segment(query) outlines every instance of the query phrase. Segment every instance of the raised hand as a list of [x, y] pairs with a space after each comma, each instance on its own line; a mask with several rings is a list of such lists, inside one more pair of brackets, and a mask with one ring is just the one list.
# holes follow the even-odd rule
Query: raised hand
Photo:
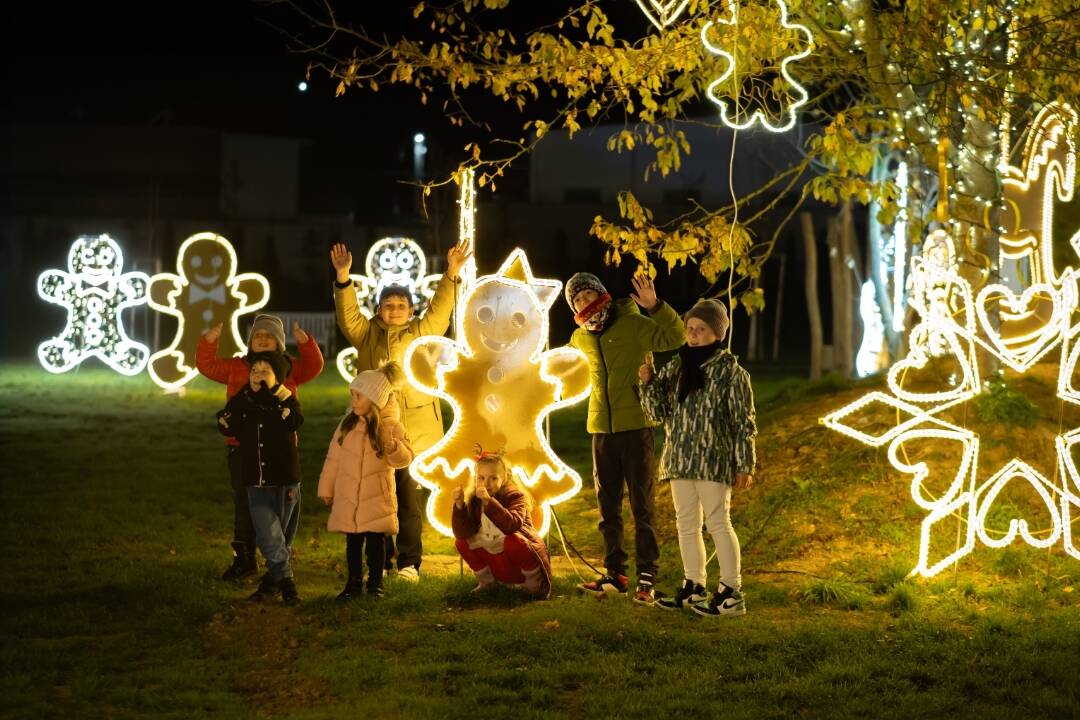
[[636, 292], [631, 293], [631, 298], [645, 310], [650, 311], [657, 305], [658, 300], [652, 279], [642, 273], [637, 273], [632, 277], [632, 282]]
[[736, 476], [735, 489], [740, 490], [744, 490], [750, 488], [753, 483], [753, 476], [745, 473], [737, 473]]
[[447, 254], [447, 273], [450, 278], [456, 281], [460, 276], [461, 269], [473, 253], [468, 248], [467, 241], [462, 241], [450, 248]]
[[344, 283], [349, 281], [349, 275], [352, 263], [352, 254], [343, 243], [337, 243], [331, 247], [330, 257], [331, 263], [336, 272], [337, 282]]
[[214, 343], [218, 341], [224, 324], [220, 323], [211, 328], [204, 334], [203, 338], [210, 343]]
[[456, 507], [461, 508], [465, 507], [464, 498], [464, 490], [461, 486], [457, 486], [452, 493], [453, 501]]
[[482, 484], [478, 484], [475, 490], [475, 496], [481, 500], [482, 504], [487, 504], [491, 497], [486, 487]]
[[309, 335], [301, 329], [298, 323], [294, 321], [292, 328], [292, 332], [296, 341], [298, 346], [307, 343], [309, 339]]

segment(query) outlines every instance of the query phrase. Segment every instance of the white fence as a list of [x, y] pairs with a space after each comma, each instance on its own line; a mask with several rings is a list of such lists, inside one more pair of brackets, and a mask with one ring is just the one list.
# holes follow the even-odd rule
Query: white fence
[[322, 347], [330, 363], [337, 352], [338, 334], [335, 312], [302, 312], [272, 311], [271, 313], [281, 318], [285, 329], [286, 341], [288, 345], [295, 345], [295, 340], [292, 334], [293, 323], [299, 324], [300, 328], [315, 338], [317, 343]]

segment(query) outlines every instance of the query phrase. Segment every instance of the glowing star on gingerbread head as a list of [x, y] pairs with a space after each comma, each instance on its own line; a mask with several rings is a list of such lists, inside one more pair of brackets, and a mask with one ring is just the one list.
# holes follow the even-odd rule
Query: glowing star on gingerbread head
[[495, 274], [479, 277], [468, 290], [457, 318], [456, 340], [431, 336], [419, 338], [407, 348], [403, 361], [409, 381], [423, 391], [446, 399], [454, 408], [454, 422], [447, 434], [433, 447], [417, 456], [410, 468], [414, 478], [433, 491], [428, 504], [428, 517], [434, 527], [449, 536], [453, 488], [465, 486], [475, 474], [475, 445], [504, 451], [503, 459], [511, 473], [534, 497], [534, 522], [543, 535], [550, 522], [550, 507], [575, 495], [581, 487], [581, 477], [553, 453], [543, 430], [544, 419], [553, 411], [585, 399], [591, 389], [588, 361], [580, 351], [566, 347], [543, 351], [548, 338], [548, 311], [561, 290], [561, 282], [534, 278], [523, 250], [514, 250]]
[[120, 247], [107, 235], [79, 237], [71, 247], [68, 256], [68, 271], [49, 269], [38, 277], [38, 295], [46, 301], [63, 306], [68, 314], [66, 326], [59, 335], [38, 346], [39, 361], [47, 371], [57, 373], [68, 371], [89, 357], [96, 356], [120, 374], [131, 375], [139, 373], [146, 365], [149, 348], [130, 339], [123, 328], [122, 314], [123, 308], [146, 303], [149, 277], [141, 272], [122, 273], [123, 257]]
[[222, 236], [212, 233], [200, 233], [185, 239], [178, 251], [177, 264], [178, 274], [159, 273], [151, 279], [149, 304], [157, 311], [175, 316], [178, 320], [177, 333], [169, 346], [150, 357], [149, 373], [156, 384], [168, 390], [178, 389], [193, 378], [197, 372], [194, 361], [200, 337], [208, 330], [220, 323], [231, 329], [231, 333], [222, 333], [219, 352], [237, 355], [246, 349], [239, 330], [239, 316], [257, 310], [265, 305], [269, 298], [269, 284], [264, 276], [254, 273], [236, 274], [237, 260], [233, 246]]

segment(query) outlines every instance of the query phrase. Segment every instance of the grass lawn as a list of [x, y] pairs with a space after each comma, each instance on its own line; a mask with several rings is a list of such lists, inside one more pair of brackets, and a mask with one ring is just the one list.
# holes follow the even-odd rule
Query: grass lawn
[[[528, 603], [509, 590], [475, 598], [446, 538], [425, 534], [425, 579], [417, 586], [390, 579], [385, 600], [340, 606], [332, 599], [343, 583], [344, 538], [324, 531], [327, 511], [314, 497], [314, 485], [332, 429], [348, 398], [333, 370], [300, 391], [307, 421], [302, 431], [303, 509], [294, 565], [303, 603], [298, 609], [247, 603], [253, 584], [235, 585], [218, 580], [230, 556], [231, 509], [222, 442], [213, 427], [213, 414], [223, 403], [224, 387], [197, 379], [182, 396], [163, 395], [145, 377], [125, 378], [92, 367], [53, 377], [33, 365], [0, 365], [4, 573], [0, 580], [2, 619], [0, 714], [12, 718], [388, 718], [677, 717], [772, 718], [1077, 717], [1080, 713], [1080, 614], [1074, 589], [1080, 565], [1056, 549], [981, 550], [932, 580], [905, 580], [916, 559], [921, 512], [881, 452], [863, 448], [818, 426], [817, 418], [862, 392], [848, 385], [755, 379], [759, 405], [759, 472], [755, 488], [736, 497], [733, 517], [742, 542], [748, 615], [716, 621], [575, 594], [581, 562], [569, 563], [555, 535], [548, 539], [557, 570], [556, 598]], [[558, 508], [567, 536], [591, 560], [601, 555], [594, 500], [588, 490]], [[554, 445], [585, 479], [592, 475], [582, 407], [558, 413], [551, 424]], [[663, 551], [661, 587], [669, 590], [682, 579], [669, 493], [663, 485], [656, 498]], [[1053, 436], [1060, 419], [1055, 405], [1030, 437]], [[1018, 442], [986, 430], [986, 445]]]

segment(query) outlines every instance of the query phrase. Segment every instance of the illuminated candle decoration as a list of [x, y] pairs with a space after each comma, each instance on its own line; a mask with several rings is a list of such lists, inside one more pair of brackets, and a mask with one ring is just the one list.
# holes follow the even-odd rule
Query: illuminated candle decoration
[[38, 295], [48, 302], [63, 306], [67, 312], [67, 324], [59, 335], [38, 346], [38, 357], [43, 367], [51, 373], [61, 373], [72, 369], [89, 357], [97, 357], [118, 373], [131, 376], [141, 372], [146, 365], [149, 352], [149, 347], [129, 339], [123, 327], [122, 312], [125, 308], [146, 303], [149, 277], [141, 272], [123, 272], [123, 254], [118, 244], [107, 235], [79, 237], [71, 246], [68, 256], [67, 271], [52, 269], [44, 271], [38, 278]]
[[432, 526], [449, 536], [453, 489], [468, 483], [475, 470], [475, 446], [504, 451], [504, 459], [513, 476], [534, 496], [535, 522], [542, 535], [549, 527], [550, 507], [575, 495], [581, 487], [581, 477], [554, 453], [545, 436], [544, 419], [555, 410], [585, 399], [590, 391], [589, 365], [583, 353], [567, 346], [543, 351], [548, 337], [548, 313], [562, 286], [559, 281], [534, 278], [523, 250], [514, 250], [495, 274], [480, 277], [466, 293], [461, 312], [457, 315], [456, 340], [430, 336], [417, 339], [407, 349], [403, 361], [409, 381], [422, 391], [445, 399], [453, 408], [454, 422], [445, 436], [430, 449], [416, 457], [410, 468], [413, 477], [432, 490], [427, 510]]
[[640, 8], [647, 18], [661, 31], [676, 20], [689, 3], [689, 0], [668, 0], [664, 2], [657, 0], [636, 0]]
[[717, 90], [734, 76], [737, 85], [741, 81], [740, 74], [743, 70], [737, 67], [737, 47], [716, 45], [709, 37], [710, 30], [717, 26], [727, 26], [722, 38], [737, 43], [740, 37], [738, 0], [727, 0], [730, 10], [730, 19], [706, 22], [701, 32], [701, 39], [706, 48], [726, 61], [727, 67], [722, 75], [710, 83], [706, 91], [710, 100], [719, 106], [721, 121], [732, 129], [747, 129], [757, 121], [767, 130], [774, 132], [784, 132], [793, 127], [796, 121], [798, 108], [807, 102], [809, 96], [806, 90], [793, 79], [789, 71], [789, 64], [809, 56], [813, 48], [813, 36], [806, 26], [788, 22], [787, 7], [783, 0], [775, 0], [779, 6], [781, 27], [801, 33], [804, 38], [805, 48], [795, 54], [784, 56], [780, 63], [780, 75], [790, 88], [785, 97], [776, 96], [771, 82], [761, 92], [775, 96], [784, 108], [781, 114], [784, 119], [778, 124], [770, 120], [761, 108], [756, 108], [748, 115], [737, 108], [729, 110], [730, 99]]
[[[410, 238], [400, 237], [387, 237], [379, 240], [370, 247], [365, 260], [365, 275], [350, 275], [355, 288], [361, 313], [370, 319], [377, 312], [379, 295], [384, 288], [390, 285], [399, 285], [407, 288], [412, 296], [416, 313], [422, 313], [433, 296], [441, 274], [426, 274], [427, 259], [419, 244]], [[335, 361], [339, 372], [346, 381], [350, 380], [359, 372], [356, 366], [357, 350], [351, 347], [340, 351]]]
[[239, 316], [259, 310], [269, 300], [269, 284], [264, 276], [254, 273], [236, 273], [237, 259], [233, 246], [222, 236], [207, 232], [190, 236], [179, 247], [177, 259], [177, 274], [159, 273], [151, 277], [149, 305], [156, 310], [176, 317], [178, 322], [177, 332], [169, 347], [151, 355], [148, 370], [152, 380], [162, 388], [171, 391], [179, 389], [196, 375], [195, 358], [200, 337], [208, 330], [220, 323], [225, 326], [219, 342], [219, 351], [228, 354], [244, 354], [246, 346], [239, 329]]

